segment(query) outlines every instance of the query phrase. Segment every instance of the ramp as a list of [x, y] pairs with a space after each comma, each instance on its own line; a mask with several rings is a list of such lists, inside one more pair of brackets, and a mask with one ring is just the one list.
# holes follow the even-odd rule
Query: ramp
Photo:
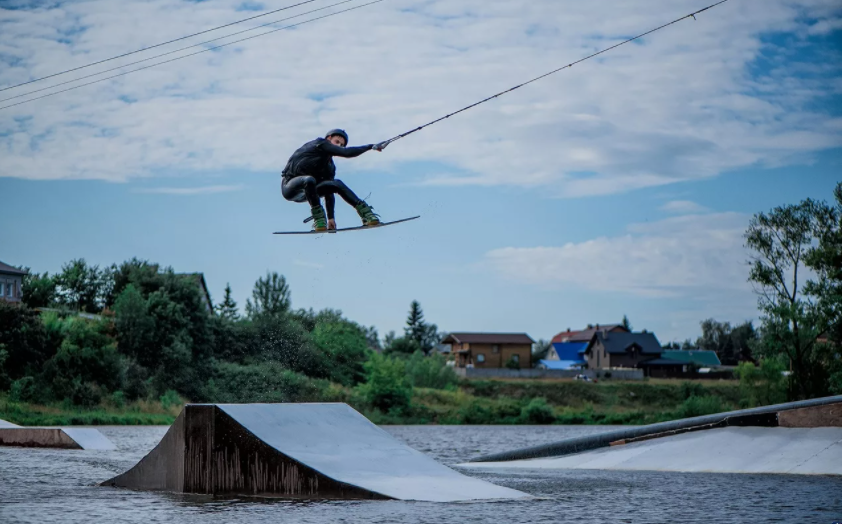
[[159, 444], [133, 468], [101, 485], [134, 489], [234, 496], [335, 499], [395, 499], [445, 502], [488, 499], [511, 499], [529, 497], [524, 493], [460, 474], [400, 442], [347, 405], [314, 403], [310, 404], [188, 404]]
[[0, 427], [0, 446], [61, 448], [65, 449], [110, 450], [115, 449], [114, 444], [97, 430], [92, 428], [56, 428], [34, 427], [20, 427], [12, 425], [9, 427]]
[[0, 428], [14, 428], [21, 427], [7, 421], [0, 419]]
[[472, 468], [493, 469], [581, 469], [735, 473], [809, 474], [842, 475], [842, 427], [798, 428], [770, 427], [728, 427], [687, 433], [558, 457], [490, 463], [469, 463], [461, 466]]

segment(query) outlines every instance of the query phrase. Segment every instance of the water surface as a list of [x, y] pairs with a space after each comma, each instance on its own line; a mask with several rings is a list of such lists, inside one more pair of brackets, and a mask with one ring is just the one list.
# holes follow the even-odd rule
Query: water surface
[[[842, 518], [842, 477], [779, 475], [742, 475], [604, 471], [467, 471], [463, 473], [539, 496], [538, 500], [447, 504], [392, 501], [287, 501], [215, 500], [209, 497], [130, 491], [95, 485], [131, 467], [160, 441], [167, 427], [99, 427], [118, 448], [111, 452], [0, 448], [0, 524], [53, 522], [82, 523], [213, 523], [234, 522], [238, 524], [279, 523], [457, 523], [502, 522], [508, 524], [555, 522], [566, 523], [742, 523], [769, 522], [830, 524]], [[384, 428], [402, 441], [450, 466], [475, 456], [554, 441], [563, 438], [612, 429], [604, 426], [393, 426]]]

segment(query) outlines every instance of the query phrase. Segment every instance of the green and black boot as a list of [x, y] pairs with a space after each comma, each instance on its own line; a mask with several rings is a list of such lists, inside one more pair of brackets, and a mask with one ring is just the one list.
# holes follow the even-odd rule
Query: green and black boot
[[380, 224], [379, 216], [373, 212], [372, 207], [363, 201], [362, 201], [355, 207], [361, 219], [364, 226], [375, 226]]
[[313, 231], [327, 231], [327, 222], [325, 212], [321, 204], [311, 207], [311, 212], [313, 220]]

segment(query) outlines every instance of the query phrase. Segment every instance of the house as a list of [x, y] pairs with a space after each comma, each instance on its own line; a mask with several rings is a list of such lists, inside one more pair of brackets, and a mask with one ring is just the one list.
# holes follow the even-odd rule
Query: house
[[449, 344], [451, 348], [451, 357], [457, 367], [494, 368], [503, 368], [511, 361], [518, 364], [520, 368], [528, 369], [532, 367], [531, 358], [531, 351], [534, 340], [524, 333], [452, 333], [442, 340], [442, 344]]
[[588, 325], [586, 329], [577, 331], [572, 331], [568, 328], [566, 331], [556, 334], [551, 341], [552, 344], [572, 342], [580, 342], [589, 343], [596, 332], [607, 332], [611, 333], [616, 332], [630, 332], [621, 324], [596, 324], [594, 325]]
[[192, 280], [196, 284], [199, 289], [201, 301], [211, 315], [214, 313], [212, 301], [204, 278], [203, 273], [185, 273], [177, 275], [183, 278]]
[[708, 374], [712, 368], [721, 368], [721, 363], [715, 351], [692, 349], [690, 350], [664, 350], [660, 357], [643, 362], [639, 365], [645, 370], [646, 376], [663, 378], [696, 375], [698, 370], [707, 370]]
[[16, 268], [0, 261], [0, 300], [15, 304], [20, 304], [22, 297], [22, 279], [28, 272]]
[[583, 353], [588, 369], [632, 368], [640, 367], [641, 362], [659, 358], [664, 350], [654, 334], [649, 332], [631, 333], [623, 331], [610, 332], [596, 331]]
[[540, 363], [538, 367], [545, 369], [574, 369], [583, 367], [586, 363], [584, 353], [593, 337], [597, 332], [629, 332], [622, 324], [598, 324], [594, 325], [588, 325], [586, 329], [578, 331], [572, 331], [568, 328], [565, 332], [558, 333], [552, 340], [551, 346], [545, 358]]

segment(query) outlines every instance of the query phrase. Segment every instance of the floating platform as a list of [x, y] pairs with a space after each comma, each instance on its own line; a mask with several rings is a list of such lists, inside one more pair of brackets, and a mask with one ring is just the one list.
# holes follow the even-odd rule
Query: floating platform
[[64, 427], [58, 428], [36, 427], [22, 427], [0, 420], [0, 442], [0, 446], [51, 448], [95, 450], [111, 450], [116, 449], [112, 442], [96, 429], [90, 428], [74, 428]]
[[400, 442], [347, 405], [339, 403], [303, 404], [188, 404], [156, 447], [133, 468], [100, 485], [133, 489], [228, 496], [309, 499], [391, 499], [448, 502], [474, 500], [527, 498], [527, 494], [463, 475], [441, 464]]
[[837, 396], [725, 413], [644, 426], [627, 428], [479, 458], [460, 467], [483, 469], [592, 469], [694, 472], [805, 474], [842, 475], [842, 396]]

